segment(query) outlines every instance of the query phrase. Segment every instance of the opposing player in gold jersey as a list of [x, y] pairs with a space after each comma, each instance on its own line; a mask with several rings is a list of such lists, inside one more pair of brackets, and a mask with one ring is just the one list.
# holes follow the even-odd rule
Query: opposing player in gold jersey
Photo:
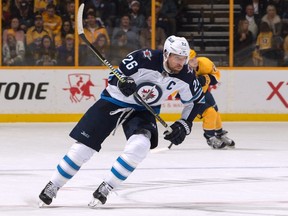
[[220, 115], [217, 105], [213, 96], [209, 90], [209, 85], [216, 85], [219, 81], [221, 76], [220, 71], [216, 68], [214, 64], [209, 58], [203, 57], [196, 57], [196, 52], [191, 49], [189, 59], [189, 66], [196, 72], [196, 76], [198, 80], [202, 87], [203, 91], [205, 94], [205, 105], [200, 111], [198, 117], [204, 121], [202, 126], [204, 131], [204, 137], [206, 138], [208, 145], [215, 149], [234, 148], [236, 143], [231, 139], [226, 136], [228, 132], [222, 129], [222, 123]]

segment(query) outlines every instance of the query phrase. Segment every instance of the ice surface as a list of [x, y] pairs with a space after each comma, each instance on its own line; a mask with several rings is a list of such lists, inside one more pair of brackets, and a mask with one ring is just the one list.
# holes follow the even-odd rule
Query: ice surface
[[[201, 122], [194, 123], [193, 131], [181, 145], [172, 147], [171, 150], [151, 153], [134, 172], [108, 200], [106, 204], [97, 209], [91, 209], [87, 207], [95, 189], [109, 171], [115, 159], [121, 154], [125, 144], [125, 139], [120, 127], [115, 136], [111, 136], [104, 142], [102, 151], [85, 164], [74, 178], [67, 183], [58, 193], [57, 197], [50, 206], [43, 208], [38, 207], [38, 195], [48, 181], [59, 161], [67, 152], [73, 141], [68, 135], [75, 123], [22, 123], [0, 124], [0, 216], [7, 216], [55, 216], [76, 216], [81, 215], [90, 216], [163, 216], [280, 216], [288, 216], [288, 122], [257, 122], [224, 122], [224, 128], [229, 131], [228, 136], [234, 139], [236, 143], [236, 150], [213, 150], [206, 144], [201, 127]], [[169, 144], [162, 136], [164, 129], [159, 125], [160, 134], [159, 149], [166, 148]]]

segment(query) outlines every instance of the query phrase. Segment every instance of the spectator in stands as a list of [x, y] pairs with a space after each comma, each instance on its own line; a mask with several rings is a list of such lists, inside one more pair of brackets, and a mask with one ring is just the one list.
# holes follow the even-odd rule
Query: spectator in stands
[[[17, 41], [22, 41], [24, 44], [25, 40], [25, 35], [23, 30], [21, 29], [20, 28], [20, 22], [18, 18], [16, 17], [12, 18], [11, 21], [10, 27], [9, 29], [13, 30], [15, 32], [15, 36]], [[8, 29], [5, 29], [3, 33], [3, 43], [6, 43], [7, 41], [7, 33]]]
[[36, 61], [40, 59], [41, 55], [40, 51], [41, 47], [41, 42], [42, 38], [38, 38], [31, 43], [31, 44], [27, 46], [25, 60], [25, 65], [31, 66], [35, 65]]
[[28, 0], [20, 0], [15, 2], [16, 6], [12, 11], [11, 9], [12, 17], [18, 17], [18, 18], [20, 22], [20, 27], [24, 32], [28, 31], [26, 30], [32, 26], [33, 26], [34, 20], [34, 16], [33, 9], [31, 4], [29, 4]]
[[257, 40], [256, 39], [258, 35], [260, 22], [261, 22], [261, 18], [256, 14], [254, 12], [254, 8], [252, 4], [248, 4], [246, 7], [245, 14], [239, 18], [241, 19], [240, 20], [244, 18], [248, 20], [249, 24], [248, 28], [251, 32], [253, 36], [253, 40]]
[[[140, 44], [141, 48], [151, 48], [151, 30], [152, 32], [151, 25], [151, 16], [148, 16], [146, 20], [146, 27], [141, 29], [140, 34]], [[159, 27], [156, 27], [156, 49], [162, 50], [163, 48], [164, 43], [166, 39], [166, 37], [165, 33], [163, 29]]]
[[157, 26], [163, 29], [166, 35], [170, 35], [171, 29], [170, 31], [170, 26], [169, 19], [162, 11], [161, 13], [162, 3], [160, 1], [156, 1], [155, 4], [156, 21], [156, 26]]
[[21, 41], [17, 41], [16, 39], [16, 35], [14, 31], [15, 30], [9, 29], [7, 32], [7, 43], [4, 43], [3, 46], [3, 61], [2, 61], [4, 66], [18, 66], [23, 65], [24, 58], [25, 54], [25, 50], [24, 43]]
[[95, 11], [96, 17], [99, 17], [103, 21], [106, 28], [109, 28], [106, 30], [109, 30], [115, 26], [116, 19], [118, 14], [116, 13], [120, 10], [118, 6], [118, 0], [100, 0], [96, 1], [91, 1], [92, 4]]
[[56, 6], [52, 4], [48, 4], [46, 8], [45, 12], [43, 12], [43, 17], [44, 27], [48, 29], [52, 32], [53, 37], [52, 38], [54, 41], [54, 37], [61, 31], [62, 22], [62, 18], [56, 14], [55, 7]]
[[[76, 1], [74, 0], [55, 0], [57, 1], [52, 3], [55, 5], [56, 5], [56, 14], [61, 16], [63, 19], [63, 17], [67, 12], [67, 7], [68, 3], [72, 2], [76, 3]], [[81, 1], [83, 0], [79, 1], [79, 5], [84, 1]], [[67, 18], [66, 16], [65, 19]]]
[[[99, 66], [103, 65], [101, 61], [96, 57], [95, 56], [88, 46], [84, 46], [86, 45], [82, 46], [81, 46], [79, 50], [79, 63], [80, 65], [91, 66]], [[101, 53], [101, 55], [107, 59], [110, 59], [110, 46], [108, 43], [106, 35], [102, 34], [99, 34], [97, 38], [93, 43], [92, 45]]]
[[[93, 44], [93, 45], [101, 54], [104, 58], [109, 59], [110, 59], [110, 46], [105, 35], [103, 34], [99, 34], [96, 40]], [[98, 59], [95, 59], [95, 55], [93, 55], [94, 63], [94, 65], [99, 66], [104, 64]]]
[[287, 5], [287, 0], [268, 0], [268, 4], [270, 5], [274, 5], [278, 15], [281, 17], [282, 17], [285, 7], [286, 3]]
[[50, 30], [45, 28], [44, 27], [42, 14], [40, 12], [36, 12], [35, 15], [34, 26], [30, 27], [27, 31], [26, 36], [26, 44], [27, 48], [26, 55], [26, 64], [29, 65], [35, 65], [35, 63], [40, 57], [40, 47], [42, 39], [45, 35], [51, 36], [49, 37], [52, 38], [52, 34]]
[[26, 35], [26, 45], [28, 46], [33, 43], [37, 41], [38, 42], [39, 42], [39, 38], [41, 42], [41, 40], [44, 35], [49, 35], [52, 39], [52, 34], [50, 30], [50, 29], [45, 28], [43, 24], [43, 18], [41, 13], [36, 11], [34, 21], [34, 26], [30, 27], [27, 32]]
[[253, 53], [253, 61], [255, 66], [273, 66], [273, 60], [271, 60], [271, 53], [273, 52], [272, 45], [273, 33], [270, 28], [268, 24], [269, 23], [263, 22], [260, 25], [260, 32], [257, 38], [256, 45], [256, 47]]
[[249, 29], [249, 23], [247, 19], [241, 19], [240, 21], [239, 19], [238, 30], [234, 39], [234, 65], [237, 66], [250, 66], [252, 65], [252, 61], [253, 41], [253, 37], [252, 33]]
[[[88, 12], [87, 17], [87, 22], [84, 28], [84, 33], [87, 39], [90, 43], [94, 43], [97, 38], [100, 35], [98, 34], [103, 34], [105, 35], [109, 45], [110, 45], [110, 39], [107, 30], [104, 25], [104, 24], [100, 18], [96, 18], [95, 14], [91, 11], [92, 12]], [[82, 40], [81, 44], [85, 44]]]
[[248, 5], [252, 5], [254, 10], [254, 15], [256, 15], [260, 17], [262, 17], [265, 13], [267, 5], [269, 1], [270, 0], [260, 0], [262, 1], [256, 0], [242, 0], [241, 2], [242, 14], [244, 14], [246, 10], [246, 6]]
[[53, 66], [57, 65], [56, 56], [56, 51], [55, 46], [51, 37], [47, 35], [43, 36], [40, 47], [40, 58], [36, 61], [35, 65], [42, 66]]
[[[269, 26], [273, 33], [273, 35], [272, 48], [274, 52], [273, 53], [269, 53], [269, 57], [274, 59], [275, 62], [280, 60], [279, 59], [279, 58], [282, 59], [283, 50], [282, 49], [283, 39], [281, 36], [282, 30], [282, 26], [283, 24], [281, 19], [277, 12], [275, 5], [269, 4], [267, 7], [266, 12], [267, 10], [267, 14], [262, 17], [262, 22], [264, 22], [268, 23]], [[277, 66], [275, 65], [269, 65], [272, 66]]]
[[66, 4], [65, 11], [63, 15], [61, 15], [63, 21], [64, 20], [70, 20], [71, 24], [72, 24], [72, 28], [75, 29], [75, 2], [71, 0], [71, 1], [69, 0]]
[[36, 61], [35, 65], [38, 66], [53, 66], [57, 65], [57, 61], [54, 59], [52, 59], [50, 53], [45, 52], [43, 53], [42, 54], [40, 59]]
[[2, 28], [9, 28], [9, 24], [8, 24], [11, 17], [11, 12], [10, 8], [11, 4], [11, 0], [3, 0], [2, 3]]
[[[139, 35], [137, 29], [131, 25], [130, 21], [131, 23], [130, 16], [128, 15], [123, 15], [121, 18], [119, 26], [114, 28], [112, 34], [112, 45], [115, 45], [119, 43], [119, 35], [121, 35], [123, 31], [124, 32], [125, 32], [127, 40], [127, 42], [129, 45], [134, 47], [134, 49], [138, 49], [140, 47], [139, 40]], [[122, 32], [119, 34], [117, 33]]]
[[60, 47], [63, 43], [64, 45], [65, 38], [67, 34], [73, 34], [75, 33], [71, 23], [70, 19], [66, 19], [68, 20], [63, 20], [61, 30], [55, 37], [54, 42], [55, 40], [55, 45], [56, 47]]
[[46, 9], [47, 5], [52, 3], [52, 4], [56, 5], [57, 4], [57, 0], [34, 0], [34, 14], [35, 12], [39, 12], [43, 13]]
[[140, 29], [144, 27], [145, 22], [145, 18], [143, 14], [142, 14], [140, 10], [140, 6], [141, 6], [139, 1], [132, 1], [130, 5], [130, 10], [131, 26], [135, 26], [140, 33]]
[[[117, 17], [121, 17], [126, 14], [129, 14], [130, 8], [130, 6], [133, 0], [118, 0], [116, 1], [117, 13]], [[151, 13], [151, 1], [143, 0], [138, 0], [138, 3], [139, 1], [141, 6], [140, 9], [140, 13], [144, 15], [144, 16], [148, 14], [150, 15]]]
[[135, 50], [135, 46], [134, 44], [130, 42], [129, 44], [128, 39], [128, 37], [125, 31], [121, 30], [118, 30], [116, 34], [114, 38], [115, 38], [113, 44], [112, 42], [111, 51], [111, 63], [114, 65], [119, 65], [125, 56], [134, 50]]
[[72, 34], [68, 34], [65, 36], [65, 40], [62, 46], [61, 46], [57, 49], [58, 51], [58, 61], [57, 59], [58, 65], [63, 66], [71, 66], [75, 65], [75, 54], [74, 39], [74, 35]]
[[162, 0], [161, 14], [163, 14], [168, 18], [169, 26], [170, 26], [167, 33], [166, 31], [167, 36], [168, 35], [174, 35], [176, 32], [176, 18], [177, 12], [178, 10], [177, 5], [175, 0]]
[[268, 5], [266, 10], [266, 14], [262, 17], [262, 22], [266, 22], [272, 31], [274, 36], [277, 36], [281, 34], [281, 29], [282, 25], [280, 16], [277, 13], [276, 9], [274, 5]]

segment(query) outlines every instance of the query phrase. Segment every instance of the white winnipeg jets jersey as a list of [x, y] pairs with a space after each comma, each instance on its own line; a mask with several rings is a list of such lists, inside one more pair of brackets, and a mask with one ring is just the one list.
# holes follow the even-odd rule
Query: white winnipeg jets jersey
[[[119, 66], [118, 71], [123, 75], [132, 77], [137, 85], [137, 92], [145, 101], [148, 104], [156, 110], [158, 106], [159, 110], [161, 105], [172, 93], [178, 92], [181, 102], [185, 105], [190, 105], [196, 103], [203, 103], [204, 99], [201, 85], [196, 78], [195, 73], [189, 69], [188, 65], [185, 65], [179, 74], [168, 74], [163, 68], [163, 52], [158, 50], [142, 49], [143, 50], [138, 50], [129, 54], [124, 58]], [[123, 107], [132, 107], [138, 110], [143, 110], [146, 108], [132, 95], [126, 98], [120, 91], [117, 86], [118, 80], [112, 73], [109, 79], [108, 86], [102, 94], [102, 98]]]

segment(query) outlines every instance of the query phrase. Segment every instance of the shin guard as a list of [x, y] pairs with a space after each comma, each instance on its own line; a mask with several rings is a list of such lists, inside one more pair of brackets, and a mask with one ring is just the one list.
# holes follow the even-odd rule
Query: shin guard
[[105, 180], [108, 184], [115, 188], [120, 185], [123, 181], [127, 179], [130, 174], [134, 171], [137, 166], [147, 155], [150, 149], [150, 139], [146, 136], [143, 134], [133, 134], [128, 140], [124, 150], [123, 154], [118, 157], [114, 163], [108, 176]]
[[51, 179], [51, 183], [52, 181], [56, 186], [60, 188], [61, 187], [69, 180], [80, 170], [81, 166], [91, 158], [96, 151], [85, 145], [80, 143], [74, 143], [68, 152], [63, 158], [60, 162], [57, 167], [57, 169], [54, 173]]

